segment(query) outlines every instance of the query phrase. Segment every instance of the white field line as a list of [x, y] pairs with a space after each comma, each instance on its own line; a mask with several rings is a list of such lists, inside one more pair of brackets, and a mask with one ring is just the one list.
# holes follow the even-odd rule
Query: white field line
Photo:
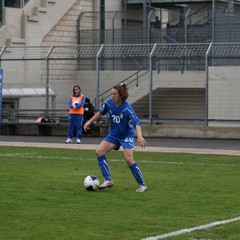
[[[220, 164], [216, 163], [216, 164], [196, 162], [182, 162], [178, 161], [180, 162], [175, 161], [177, 162], [158, 160], [157, 159], [153, 161], [151, 160], [137, 160], [137, 162], [145, 163], [149, 163], [154, 164], [152, 163], [159, 164], [164, 164], [181, 165], [194, 165], [209, 166], [213, 166], [217, 167], [215, 166], [232, 167], [240, 167], [240, 164]], [[123, 160], [113, 159], [108, 159], [108, 161], [116, 162], [121, 161]]]
[[149, 237], [141, 240], [155, 240], [164, 239], [169, 237], [178, 236], [183, 234], [192, 232], [198, 230], [203, 230], [211, 228], [217, 226], [222, 225], [236, 221], [238, 221], [240, 220], [240, 216], [232, 219], [231, 219], [219, 221], [213, 222], [208, 224], [202, 225], [196, 227], [183, 229], [168, 233], [160, 235], [153, 237]]
[[[160, 235], [153, 237], [149, 237], [142, 240], [155, 240], [162, 239], [187, 233], [192, 232], [198, 230], [202, 230], [214, 227], [215, 226], [221, 225], [229, 223], [240, 220], [240, 217], [238, 217], [231, 219], [227, 220], [219, 221], [191, 228], [184, 229], [175, 231], [170, 233]], [[145, 160], [140, 162], [148, 163], [152, 163], [169, 164], [184, 164], [201, 165], [205, 165], [210, 166], [208, 165], [215, 166], [230, 166], [239, 167], [240, 165], [236, 165], [230, 164], [232, 165], [222, 164], [217, 164], [197, 163], [191, 163], [175, 162], [157, 161], [159, 160], [153, 161], [149, 161]], [[0, 156], [17, 157], [23, 157], [27, 158], [32, 157], [34, 156], [28, 153], [17, 153], [13, 154], [12, 153], [8, 154], [0, 154]], [[63, 157], [60, 159], [70, 159], [74, 160], [76, 158], [67, 157]], [[35, 156], [37, 158], [48, 158], [50, 157], [42, 156]], [[123, 161], [121, 160], [113, 159], [109, 161]], [[88, 160], [93, 160], [95, 161], [97, 159], [90, 159]], [[53, 159], [56, 157], [51, 157], [49, 158]]]
[[[159, 160], [155, 159], [157, 160], [151, 161], [153, 160], [138, 160], [137, 162], [145, 163], [158, 164], [163, 164], [182, 165], [194, 165], [208, 166], [231, 167], [240, 167], [240, 164], [220, 164], [216, 163], [216, 164], [196, 162], [174, 162]], [[77, 160], [77, 158], [71, 157], [53, 157], [37, 155], [33, 155], [29, 153], [6, 153], [4, 154], [0, 153], [0, 157], [6, 157], [11, 158], [9, 157], [28, 158], [33, 158], [33, 157], [37, 159], [60, 159], [65, 160], [63, 159], [70, 160]], [[124, 160], [114, 159], [108, 159], [109, 162], [121, 162]], [[96, 161], [98, 160], [94, 157], [92, 158], [84, 158], [84, 159], [89, 161], [90, 160]]]
[[149, 161], [147, 160], [143, 160], [141, 161], [141, 160], [137, 162], [150, 163], [156, 163], [167, 164], [186, 165], [193, 165], [210, 166], [216, 166], [233, 167], [240, 167], [240, 164], [221, 164], [215, 163], [213, 164], [209, 163], [193, 162], [170, 162], [159, 160], [154, 161], [150, 160]]
[[22, 158], [27, 158], [44, 159], [55, 159], [72, 160], [76, 160], [76, 158], [66, 157], [55, 157], [45, 156], [37, 155], [33, 155], [29, 153], [6, 153], [4, 154], [0, 153], [0, 157], [15, 158], [15, 157]]
[[[212, 149], [190, 148], [184, 148], [162, 147], [150, 147], [150, 146], [143, 149], [141, 147], [137, 146], [136, 145], [135, 151], [140, 152], [155, 152], [176, 153], [181, 153], [202, 154], [206, 154], [223, 155], [227, 155], [240, 156], [240, 150], [232, 150], [216, 149]], [[76, 144], [54, 143], [47, 143], [25, 142], [10, 142], [0, 141], [0, 146], [12, 146], [29, 147], [50, 148], [72, 149], [79, 149], [94, 150], [100, 145], [96, 144]]]

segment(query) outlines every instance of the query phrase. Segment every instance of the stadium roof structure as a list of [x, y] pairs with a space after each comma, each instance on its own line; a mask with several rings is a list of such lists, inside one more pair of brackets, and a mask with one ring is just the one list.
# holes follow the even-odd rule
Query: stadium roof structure
[[[5, 98], [28, 98], [41, 97], [45, 97], [46, 95], [46, 89], [42, 87], [17, 87], [13, 86], [15, 87], [3, 87], [2, 92], [2, 97]], [[49, 90], [48, 96], [53, 98], [56, 97], [56, 96], [52, 89], [49, 88], [48, 92]]]

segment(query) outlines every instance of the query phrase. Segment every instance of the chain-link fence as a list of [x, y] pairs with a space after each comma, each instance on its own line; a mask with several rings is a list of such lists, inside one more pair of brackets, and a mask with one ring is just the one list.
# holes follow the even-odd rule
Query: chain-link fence
[[238, 2], [230, 1], [212, 1], [197, 5], [193, 4], [176, 6], [168, 4], [163, 8], [160, 4], [160, 8], [148, 8], [144, 10], [108, 11], [103, 13], [99, 12], [83, 12], [78, 19], [78, 45], [87, 44], [140, 44], [163, 43], [199, 43], [222, 42], [234, 42], [239, 41], [239, 31], [237, 31], [240, 21], [240, 6]]
[[[72, 86], [79, 83], [84, 94], [92, 100], [97, 111], [106, 98], [110, 97], [111, 88], [115, 83], [125, 82], [129, 89], [129, 96], [128, 100], [134, 107], [140, 119], [144, 122], [152, 124], [178, 122], [188, 122], [200, 124], [207, 124], [211, 121], [220, 121], [240, 123], [240, 84], [239, 80], [240, 66], [240, 43], [180, 44], [134, 44], [64, 46], [40, 47], [6, 47], [0, 48], [0, 67], [4, 70], [3, 88], [10, 90], [21, 88], [29, 91], [29, 87], [41, 86], [45, 90], [42, 94], [43, 98], [33, 95], [22, 96], [18, 95], [3, 95], [3, 105], [19, 111], [26, 109], [44, 109], [45, 112], [49, 110], [66, 110], [68, 99], [72, 92]], [[56, 100], [54, 105], [49, 104], [51, 95]], [[10, 107], [9, 102], [15, 102]]]

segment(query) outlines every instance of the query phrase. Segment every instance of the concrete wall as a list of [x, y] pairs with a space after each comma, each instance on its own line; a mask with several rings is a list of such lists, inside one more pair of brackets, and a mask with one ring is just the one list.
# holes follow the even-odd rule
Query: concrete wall
[[228, 119], [235, 120], [240, 120], [240, 83], [239, 79], [240, 73], [240, 67], [235, 66], [221, 67], [211, 67], [209, 70], [209, 118], [213, 120], [230, 120]]
[[[240, 139], [240, 127], [214, 127], [187, 125], [142, 125], [142, 132], [144, 137], [158, 137], [187, 138], [191, 138], [224, 139]], [[0, 135], [10, 135], [43, 136], [66, 136], [68, 127], [68, 123], [50, 124], [22, 123], [19, 123], [17, 124], [2, 124], [0, 130]], [[106, 129], [100, 129], [100, 126], [95, 126], [93, 130], [93, 136], [102, 136], [102, 137], [106, 135]]]
[[[159, 74], [157, 71], [153, 71], [153, 89], [160, 88], [205, 88], [205, 73], [202, 71], [185, 71], [183, 75], [180, 71], [161, 71]], [[101, 93], [109, 89], [117, 83], [119, 83], [124, 79], [137, 72], [135, 71], [101, 71], [100, 74], [100, 93]], [[84, 93], [92, 99], [96, 97], [96, 71], [79, 71], [77, 77], [80, 81], [81, 86]], [[138, 98], [147, 94], [149, 90], [149, 76], [145, 74], [143, 78], [139, 79], [139, 87], [129, 89], [129, 100], [131, 103], [137, 100]]]
[[[77, 44], [77, 18], [82, 11], [92, 11], [92, 0], [58, 0], [55, 2], [48, 3], [43, 10], [42, 3], [40, 0], [30, 1], [30, 4], [24, 10], [24, 15], [22, 9], [6, 9], [7, 17], [6, 27], [1, 28], [0, 40], [2, 40], [2, 45], [6, 45], [6, 38], [9, 39], [7, 44], [12, 44], [15, 46], [47, 46], [49, 47], [53, 45], [57, 46], [61, 45], [74, 46]], [[1, 66], [4, 70], [3, 88], [5, 85], [32, 86], [38, 86], [45, 87], [46, 83], [46, 61], [2, 61]], [[76, 64], [76, 60], [66, 63], [66, 61], [51, 61], [49, 73], [50, 75], [50, 86], [57, 95], [57, 108], [67, 108], [67, 101], [72, 92], [73, 85], [81, 83], [77, 80]], [[30, 102], [29, 99], [20, 99], [20, 107], [25, 109], [34, 106], [41, 109], [45, 108], [45, 99], [32, 99]]]
[[[96, 71], [79, 71], [77, 77], [79, 80], [83, 93], [91, 99], [95, 99], [96, 98], [97, 82], [96, 77], [97, 79]], [[123, 79], [124, 79], [135, 72], [133, 71], [104, 71], [100, 73], [100, 93], [101, 93], [109, 89], [113, 86], [118, 83]]]
[[23, 14], [22, 9], [9, 8], [5, 8], [5, 16], [5, 26], [2, 27], [0, 31], [0, 45], [3, 46], [7, 45], [9, 44], [11, 40], [9, 39], [14, 38], [22, 38], [23, 34], [22, 24], [23, 22]]
[[223, 139], [240, 139], [240, 128], [238, 127], [233, 127], [209, 126], [205, 126], [185, 125], [151, 125], [147, 126], [142, 126], [143, 130], [143, 136], [154, 137], [166, 137], [187, 138], [207, 138], [212, 139], [210, 138]]
[[[42, 45], [47, 46], [53, 45], [60, 46], [66, 45], [75, 46], [77, 43], [77, 19], [82, 11], [92, 11], [92, 0], [77, 0], [74, 4], [64, 15], [45, 37], [44, 37]], [[68, 107], [67, 103], [69, 98], [72, 93], [72, 89], [75, 84], [81, 85], [81, 80], [80, 80], [76, 70], [77, 66], [75, 65], [77, 64], [76, 59], [72, 61], [51, 61], [50, 66], [50, 72], [51, 76], [50, 87], [53, 89], [57, 96], [57, 109], [64, 109]], [[42, 67], [42, 79], [46, 78], [45, 77], [45, 66], [43, 62]], [[86, 23], [87, 25], [90, 23]]]

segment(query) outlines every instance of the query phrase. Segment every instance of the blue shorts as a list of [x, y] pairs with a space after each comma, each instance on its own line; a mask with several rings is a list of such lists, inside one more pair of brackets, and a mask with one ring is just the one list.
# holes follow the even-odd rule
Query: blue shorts
[[104, 139], [104, 141], [106, 141], [115, 145], [114, 151], [115, 150], [119, 150], [122, 145], [123, 149], [134, 149], [135, 146], [134, 141], [134, 135], [131, 135], [127, 137], [119, 138], [115, 137], [111, 135], [107, 135]]

